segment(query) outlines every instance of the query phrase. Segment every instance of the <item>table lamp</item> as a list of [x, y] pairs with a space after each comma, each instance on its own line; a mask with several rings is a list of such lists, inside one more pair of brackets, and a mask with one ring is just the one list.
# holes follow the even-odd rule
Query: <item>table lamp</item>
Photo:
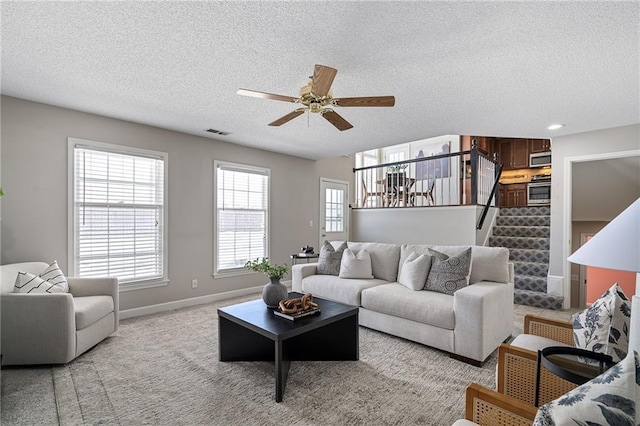
[[636, 272], [636, 287], [635, 294], [632, 298], [632, 307], [630, 332], [629, 349], [640, 353], [640, 198], [639, 198], [597, 233], [586, 243], [573, 253], [567, 260], [573, 263], [616, 270]]

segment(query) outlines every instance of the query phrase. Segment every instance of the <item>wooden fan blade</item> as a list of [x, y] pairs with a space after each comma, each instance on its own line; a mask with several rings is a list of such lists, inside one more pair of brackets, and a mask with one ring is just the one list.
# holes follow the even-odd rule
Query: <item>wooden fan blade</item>
[[334, 104], [338, 106], [345, 107], [393, 107], [395, 103], [395, 99], [394, 96], [377, 96], [375, 97], [363, 97], [341, 98], [334, 99]]
[[312, 81], [311, 91], [314, 95], [319, 96], [326, 96], [330, 89], [337, 72], [337, 70], [333, 68], [321, 65], [316, 64], [314, 70]]
[[342, 131], [347, 130], [353, 127], [352, 125], [337, 113], [330, 109], [324, 109], [321, 114], [322, 116], [339, 130]]
[[304, 108], [299, 108], [274, 121], [271, 123], [269, 123], [269, 126], [279, 126], [297, 117], [305, 112], [307, 110]]
[[237, 92], [238, 95], [253, 97], [257, 98], [268, 99], [287, 102], [296, 102], [297, 98], [289, 96], [280, 95], [244, 89], [239, 89]]

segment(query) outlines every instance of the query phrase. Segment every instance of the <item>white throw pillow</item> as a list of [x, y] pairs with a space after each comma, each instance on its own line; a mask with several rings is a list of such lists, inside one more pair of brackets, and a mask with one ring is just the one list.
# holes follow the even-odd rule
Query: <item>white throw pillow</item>
[[409, 289], [416, 291], [423, 290], [427, 277], [429, 273], [432, 261], [432, 257], [428, 255], [424, 254], [411, 253], [406, 259], [402, 266], [398, 282]]
[[371, 259], [368, 251], [364, 249], [358, 252], [356, 256], [352, 250], [346, 248], [343, 253], [340, 265], [339, 278], [364, 279], [373, 279], [372, 270]]
[[14, 287], [14, 292], [19, 293], [67, 293], [69, 289], [68, 283], [64, 275], [58, 265], [56, 260], [41, 273], [37, 276], [31, 273], [19, 272], [18, 273]]

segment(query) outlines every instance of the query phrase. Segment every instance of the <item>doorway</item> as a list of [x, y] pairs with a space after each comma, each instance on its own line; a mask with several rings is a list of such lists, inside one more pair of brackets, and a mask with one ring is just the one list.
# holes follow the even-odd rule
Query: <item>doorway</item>
[[349, 234], [349, 219], [348, 202], [349, 186], [348, 182], [341, 181], [324, 178], [320, 178], [320, 220], [319, 247], [321, 247], [324, 241], [347, 241]]

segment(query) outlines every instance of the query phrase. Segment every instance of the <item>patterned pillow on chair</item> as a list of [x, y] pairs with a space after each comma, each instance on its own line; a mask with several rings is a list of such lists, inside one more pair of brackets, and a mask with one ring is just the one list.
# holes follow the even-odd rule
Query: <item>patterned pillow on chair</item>
[[640, 358], [637, 352], [631, 351], [626, 358], [597, 377], [571, 391], [559, 398], [540, 407], [534, 421], [533, 426], [588, 425], [615, 426], [636, 425], [638, 417], [637, 395], [640, 395]]
[[629, 300], [617, 283], [608, 290], [586, 310], [573, 316], [574, 339], [576, 347], [606, 354], [611, 356], [614, 362], [619, 362], [627, 356], [629, 341], [631, 306]]

